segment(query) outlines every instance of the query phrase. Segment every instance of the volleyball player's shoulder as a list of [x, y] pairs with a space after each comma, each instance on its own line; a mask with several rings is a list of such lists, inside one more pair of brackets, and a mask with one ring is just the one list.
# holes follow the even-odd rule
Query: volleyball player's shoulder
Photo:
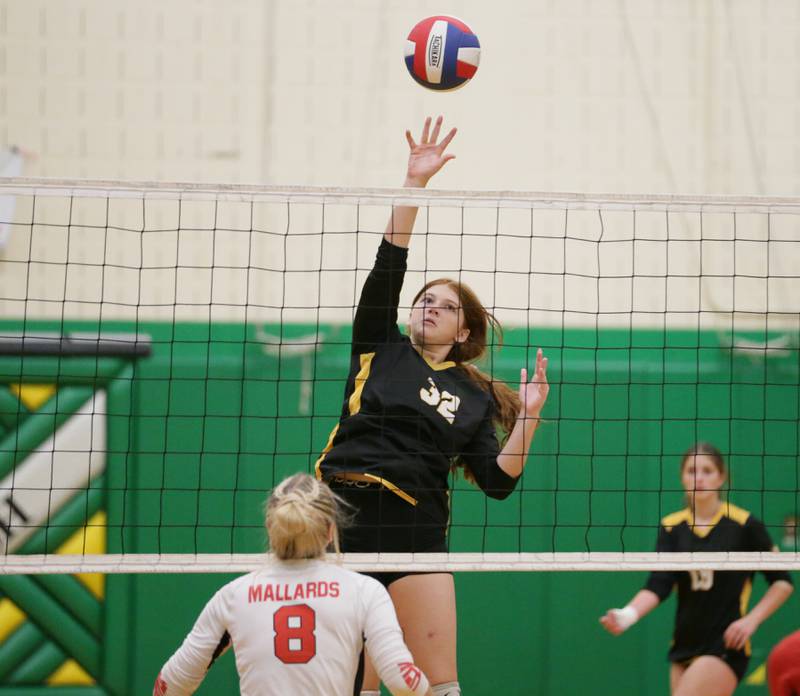
[[688, 523], [692, 517], [689, 509], [685, 508], [684, 509], [668, 514], [661, 519], [661, 525], [667, 532], [671, 532], [673, 528], [677, 527], [683, 523]]
[[224, 585], [217, 591], [217, 595], [221, 598], [231, 598], [241, 591], [247, 592], [248, 588], [259, 582], [259, 580], [264, 575], [263, 571], [254, 571], [235, 578]]
[[752, 516], [752, 515], [749, 511], [742, 508], [731, 503], [723, 503], [724, 516], [744, 527], [748, 522], [752, 525], [757, 525], [761, 524], [760, 520]]
[[364, 607], [372, 605], [376, 598], [389, 597], [388, 592], [378, 581], [371, 577], [331, 564], [330, 572], [338, 581], [341, 588], [342, 596], [352, 601], [356, 601]]

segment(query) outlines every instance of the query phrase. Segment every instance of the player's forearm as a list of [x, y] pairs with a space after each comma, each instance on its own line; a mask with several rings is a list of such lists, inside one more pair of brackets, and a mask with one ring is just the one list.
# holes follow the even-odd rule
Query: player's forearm
[[385, 230], [384, 238], [390, 243], [396, 246], [404, 248], [408, 248], [418, 210], [419, 209], [415, 207], [402, 206], [393, 208]]
[[517, 418], [515, 425], [497, 459], [498, 466], [509, 476], [518, 477], [522, 474], [534, 435], [540, 421], [539, 417], [521, 416]]
[[429, 681], [426, 676], [414, 663], [412, 658], [399, 635], [393, 646], [380, 646], [375, 652], [371, 652], [370, 656], [381, 680], [393, 696], [426, 696], [431, 693]]
[[778, 580], [771, 584], [767, 591], [758, 603], [748, 612], [748, 616], [756, 620], [759, 625], [765, 621], [770, 616], [789, 598], [793, 591], [793, 587], [790, 583], [783, 580]]
[[659, 605], [660, 599], [657, 594], [647, 589], [641, 589], [627, 605], [631, 607], [636, 611], [640, 619], [649, 613]]

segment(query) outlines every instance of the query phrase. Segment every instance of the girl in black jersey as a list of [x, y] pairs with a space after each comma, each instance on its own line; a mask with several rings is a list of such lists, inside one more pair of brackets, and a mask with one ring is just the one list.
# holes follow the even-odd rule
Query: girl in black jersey
[[[523, 468], [548, 393], [547, 360], [539, 349], [533, 376], [522, 368], [519, 392], [491, 379], [469, 363], [485, 352], [489, 325], [499, 329], [491, 315], [465, 285], [448, 279], [432, 280], [415, 296], [404, 336], [398, 329], [398, 303], [406, 266], [407, 250], [418, 208], [400, 207], [393, 210], [374, 266], [363, 287], [353, 327], [351, 366], [340, 420], [316, 464], [316, 472], [357, 510], [355, 524], [342, 535], [344, 552], [446, 552], [449, 514], [449, 478], [452, 464], [463, 466], [467, 476], [491, 497], [506, 498], [514, 488]], [[453, 576], [445, 573], [375, 574], [389, 588], [408, 646], [433, 685], [434, 695], [460, 695], [456, 665], [456, 614]], [[454, 156], [445, 152], [457, 131], [453, 129], [439, 141], [442, 117], [433, 126], [427, 118], [418, 144], [406, 130], [410, 151], [405, 187], [421, 187]], [[378, 679], [367, 664], [363, 694], [377, 694]], [[508, 435], [502, 447], [498, 441], [496, 425]]]
[[[750, 611], [746, 611], [754, 573], [749, 571], [712, 571], [699, 569], [686, 572], [652, 572], [646, 585], [624, 609], [610, 609], [599, 621], [612, 635], [618, 635], [668, 597], [673, 587], [677, 587], [678, 599], [673, 640], [669, 655], [671, 692], [673, 696], [730, 696], [745, 673], [750, 655], [750, 639], [760, 624], [784, 603], [793, 590], [790, 576], [785, 571], [767, 571], [763, 573], [771, 587]], [[748, 512], [720, 498], [720, 490], [726, 481], [726, 465], [719, 451], [708, 443], [698, 443], [685, 454], [681, 466], [681, 481], [687, 495], [688, 508], [667, 516], [661, 522], [657, 546], [658, 552], [770, 551], [774, 548], [765, 526]]]

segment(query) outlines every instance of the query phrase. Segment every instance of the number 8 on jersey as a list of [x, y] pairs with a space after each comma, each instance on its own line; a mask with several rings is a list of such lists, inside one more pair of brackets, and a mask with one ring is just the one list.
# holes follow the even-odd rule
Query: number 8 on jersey
[[310, 661], [316, 654], [316, 645], [315, 628], [316, 618], [314, 610], [305, 604], [283, 606], [275, 612], [273, 619], [275, 656], [286, 664], [304, 664]]

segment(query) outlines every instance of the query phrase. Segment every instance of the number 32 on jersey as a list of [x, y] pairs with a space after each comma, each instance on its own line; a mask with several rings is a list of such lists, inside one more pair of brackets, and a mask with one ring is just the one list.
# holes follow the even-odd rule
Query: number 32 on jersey
[[431, 385], [429, 389], [420, 388], [420, 397], [424, 403], [436, 407], [437, 412], [447, 420], [452, 425], [455, 419], [456, 411], [460, 404], [460, 397], [451, 394], [445, 390], [440, 392], [434, 381], [430, 377], [427, 382]]

